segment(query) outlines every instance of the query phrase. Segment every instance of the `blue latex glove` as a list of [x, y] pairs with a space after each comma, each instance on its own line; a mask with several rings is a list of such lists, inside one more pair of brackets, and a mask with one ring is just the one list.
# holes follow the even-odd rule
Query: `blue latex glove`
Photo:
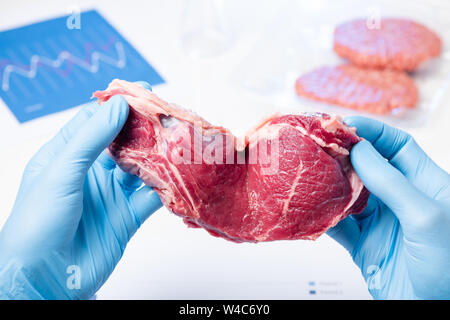
[[[138, 178], [122, 171], [104, 151], [120, 131], [128, 116], [128, 105], [122, 97], [116, 96], [100, 107], [96, 102], [86, 106], [49, 142], [40, 149], [27, 165], [12, 213], [0, 233], [0, 299], [87, 299], [94, 295], [111, 274], [122, 255], [127, 243], [139, 227], [161, 204], [160, 199], [150, 187], [141, 187], [142, 183]], [[147, 83], [140, 84], [150, 89]]]
[[346, 218], [335, 227], [327, 233], [345, 247], [350, 253], [354, 261], [360, 268], [373, 297], [377, 299], [450, 299], [450, 175], [440, 168], [427, 156], [410, 135], [377, 121], [362, 117], [349, 117], [344, 122], [357, 128], [357, 134], [366, 139], [354, 146], [351, 152], [351, 161], [359, 177], [372, 194], [367, 207], [363, 213]]

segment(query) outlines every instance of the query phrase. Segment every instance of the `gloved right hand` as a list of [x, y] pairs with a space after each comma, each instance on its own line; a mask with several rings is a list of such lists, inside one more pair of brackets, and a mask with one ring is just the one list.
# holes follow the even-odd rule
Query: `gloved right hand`
[[450, 299], [450, 176], [432, 161], [417, 144], [411, 136], [404, 132], [377, 121], [362, 117], [349, 117], [344, 120], [349, 125], [357, 128], [357, 134], [366, 139], [354, 146], [351, 152], [351, 161], [359, 177], [372, 194], [367, 207], [362, 214], [347, 217], [327, 233], [345, 247], [361, 270], [373, 297], [379, 299]]

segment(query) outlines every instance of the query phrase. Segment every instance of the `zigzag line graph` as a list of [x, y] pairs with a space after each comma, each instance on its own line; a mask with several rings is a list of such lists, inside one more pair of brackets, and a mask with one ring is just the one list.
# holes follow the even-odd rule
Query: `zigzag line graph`
[[53, 60], [39, 55], [33, 55], [30, 60], [29, 68], [24, 68], [9, 64], [5, 66], [2, 79], [2, 87], [3, 91], [8, 91], [10, 88], [10, 78], [12, 73], [15, 73], [30, 79], [35, 78], [40, 65], [45, 65], [54, 68], [60, 68], [64, 62], [68, 61], [79, 66], [89, 72], [93, 73], [97, 73], [99, 69], [99, 65], [100, 61], [110, 65], [121, 69], [126, 66], [126, 57], [124, 47], [122, 43], [119, 41], [114, 44], [118, 58], [116, 59], [97, 51], [93, 51], [89, 60], [89, 62], [80, 58], [67, 51], [61, 51], [58, 55], [57, 59]]

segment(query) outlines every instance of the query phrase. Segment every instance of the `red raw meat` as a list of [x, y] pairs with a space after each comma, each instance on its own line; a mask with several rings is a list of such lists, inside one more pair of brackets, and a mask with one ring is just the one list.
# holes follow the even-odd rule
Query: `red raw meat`
[[340, 25], [335, 29], [334, 38], [334, 51], [340, 56], [347, 59], [352, 63], [362, 67], [375, 68], [385, 68], [399, 70], [411, 71], [415, 69], [424, 61], [440, 55], [442, 44], [438, 35], [426, 27], [416, 22], [405, 19], [386, 18], [379, 21], [379, 26], [374, 25], [369, 28], [367, 24], [367, 19], [360, 19], [347, 22]]
[[166, 207], [185, 221], [190, 227], [203, 227], [213, 235], [237, 242], [253, 242], [294, 239], [315, 239], [348, 215], [360, 213], [365, 207], [369, 195], [350, 164], [349, 149], [360, 140], [353, 128], [348, 127], [337, 118], [324, 114], [310, 114], [274, 116], [264, 121], [242, 139], [236, 138], [226, 129], [211, 124], [193, 113], [175, 105], [166, 103], [151, 92], [136, 84], [120, 80], [114, 80], [105, 91], [93, 93], [102, 104], [115, 94], [121, 94], [130, 105], [129, 117], [122, 131], [109, 147], [109, 152], [121, 168], [140, 177], [146, 185], [153, 186]]
[[354, 109], [379, 114], [387, 114], [392, 112], [396, 109], [406, 109], [415, 107], [418, 99], [418, 91], [413, 79], [408, 76], [405, 72], [389, 70], [364, 69], [351, 65], [341, 65], [337, 66], [324, 66], [300, 76], [296, 82], [295, 88], [298, 95], [304, 97], [327, 103], [335, 104]]

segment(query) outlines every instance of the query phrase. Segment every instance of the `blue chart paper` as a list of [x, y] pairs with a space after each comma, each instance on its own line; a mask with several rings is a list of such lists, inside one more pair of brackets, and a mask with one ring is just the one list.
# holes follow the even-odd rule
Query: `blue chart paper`
[[70, 17], [63, 17], [34, 24], [11, 30], [0, 32], [0, 96], [20, 123], [85, 103], [89, 101], [93, 91], [104, 89], [112, 79], [118, 78], [130, 81], [144, 80], [153, 85], [164, 83], [163, 79], [125, 39], [96, 11], [92, 10], [79, 14], [79, 28], [70, 28]]

